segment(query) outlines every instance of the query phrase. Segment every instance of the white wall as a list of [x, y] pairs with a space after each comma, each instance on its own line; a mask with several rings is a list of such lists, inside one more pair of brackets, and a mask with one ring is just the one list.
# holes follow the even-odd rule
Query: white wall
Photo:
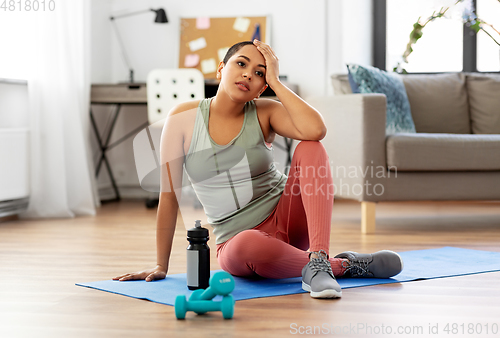
[[[109, 16], [152, 8], [165, 8], [169, 20], [169, 24], [155, 24], [153, 12], [116, 20], [131, 64], [134, 69], [136, 82], [145, 82], [148, 72], [155, 68], [177, 68], [180, 18], [203, 16], [217, 17], [232, 16], [258, 16], [269, 15], [271, 19], [271, 45], [280, 59], [280, 74], [288, 76], [288, 80], [299, 85], [300, 95], [305, 98], [312, 95], [328, 95], [332, 93], [329, 75], [336, 73], [346, 73], [345, 62], [371, 63], [371, 4], [371, 0], [258, 0], [247, 1], [225, 0], [145, 0], [140, 2], [131, 0], [92, 0], [92, 83], [112, 83], [128, 81], [128, 71], [123, 61], [119, 45], [110, 24]], [[119, 186], [138, 186], [133, 158], [132, 138], [110, 151], [109, 155]], [[147, 119], [145, 107], [126, 107], [117, 124], [112, 142]], [[111, 107], [94, 106], [95, 111], [100, 126], [105, 125]], [[101, 174], [99, 181], [100, 186], [108, 185], [108, 178]]]
[[29, 128], [28, 109], [28, 90], [26, 81], [0, 79], [0, 129], [9, 128]]
[[328, 14], [327, 27], [325, 31], [327, 44], [327, 64], [325, 68], [326, 80], [325, 86], [327, 95], [333, 95], [333, 90], [329, 75], [341, 73], [347, 73], [346, 63], [355, 63], [369, 65], [373, 65], [372, 48], [373, 44], [372, 31], [372, 1], [368, 0], [335, 0], [333, 1], [326, 1], [326, 10]]
[[112, 73], [112, 44], [111, 46], [112, 38], [109, 19], [111, 11], [111, 0], [92, 0], [91, 5], [91, 49], [91, 83], [109, 83], [113, 82]]
[[5, 201], [24, 198], [29, 195], [29, 166], [28, 145], [29, 141], [28, 96], [28, 90], [26, 81], [10, 80], [0, 79], [0, 192], [0, 217], [8, 215], [12, 213], [11, 207], [17, 205], [14, 202], [10, 203]]

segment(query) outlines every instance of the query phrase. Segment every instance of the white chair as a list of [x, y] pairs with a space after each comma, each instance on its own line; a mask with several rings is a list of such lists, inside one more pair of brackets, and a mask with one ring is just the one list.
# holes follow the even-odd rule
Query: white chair
[[[134, 153], [138, 177], [142, 187], [147, 191], [158, 192], [160, 188], [159, 177], [160, 168], [159, 159], [160, 144], [161, 132], [166, 118], [170, 110], [176, 105], [180, 103], [192, 100], [202, 100], [205, 96], [205, 87], [203, 74], [199, 70], [191, 68], [185, 69], [157, 69], [153, 70], [148, 74], [147, 81], [147, 94], [148, 120], [150, 125], [138, 134], [134, 140]], [[158, 197], [146, 200], [146, 206], [153, 209], [158, 203]]]
[[152, 124], [166, 118], [169, 111], [176, 105], [180, 103], [192, 100], [202, 100], [205, 96], [205, 88], [203, 75], [198, 69], [192, 68], [183, 68], [181, 69], [157, 69], [153, 70], [148, 74], [147, 83], [148, 119], [150, 124]]

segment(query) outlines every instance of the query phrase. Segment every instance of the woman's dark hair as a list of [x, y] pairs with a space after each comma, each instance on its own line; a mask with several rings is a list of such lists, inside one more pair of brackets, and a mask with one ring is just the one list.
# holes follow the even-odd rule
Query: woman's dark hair
[[223, 60], [224, 64], [227, 64], [228, 60], [239, 50], [244, 46], [247, 45], [253, 45], [253, 42], [251, 41], [244, 41], [237, 43], [230, 47], [227, 52]]

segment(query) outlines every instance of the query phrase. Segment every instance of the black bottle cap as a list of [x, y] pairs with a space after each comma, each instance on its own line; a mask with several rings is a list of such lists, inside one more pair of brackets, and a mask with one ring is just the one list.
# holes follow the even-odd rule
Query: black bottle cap
[[209, 233], [208, 229], [201, 227], [201, 220], [197, 220], [195, 224], [195, 227], [188, 230], [187, 233], [188, 237], [191, 238], [208, 238], [209, 234]]

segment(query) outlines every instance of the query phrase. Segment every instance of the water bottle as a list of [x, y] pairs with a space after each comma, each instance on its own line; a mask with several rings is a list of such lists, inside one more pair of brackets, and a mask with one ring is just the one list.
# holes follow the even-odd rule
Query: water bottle
[[209, 237], [209, 233], [208, 229], [201, 227], [201, 221], [197, 220], [195, 223], [195, 227], [188, 230], [187, 233], [187, 239], [189, 243], [187, 250], [187, 285], [189, 290], [205, 289], [209, 286], [210, 270], [210, 250], [207, 244]]

